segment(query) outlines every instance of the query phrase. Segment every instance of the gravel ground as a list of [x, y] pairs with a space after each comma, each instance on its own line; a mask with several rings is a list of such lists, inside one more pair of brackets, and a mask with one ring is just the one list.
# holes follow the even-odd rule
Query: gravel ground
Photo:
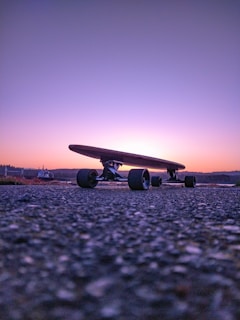
[[231, 320], [240, 319], [240, 188], [199, 187], [192, 189], [170, 186], [165, 186], [147, 191], [130, 191], [127, 186], [100, 186], [92, 190], [62, 185], [64, 186], [0, 186], [0, 319], [29, 320], [64, 319], [68, 320], [95, 319], [150, 319], [210, 319]]

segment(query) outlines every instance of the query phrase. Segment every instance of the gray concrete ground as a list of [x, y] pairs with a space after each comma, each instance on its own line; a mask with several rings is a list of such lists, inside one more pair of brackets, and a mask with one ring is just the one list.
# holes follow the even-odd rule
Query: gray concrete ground
[[79, 320], [84, 319], [206, 319], [232, 320], [240, 319], [240, 188], [199, 187], [194, 189], [170, 186], [165, 186], [147, 191], [130, 191], [127, 186], [100, 186], [92, 190], [78, 188], [77, 186], [0, 186], [0, 319], [28, 320], [65, 319]]

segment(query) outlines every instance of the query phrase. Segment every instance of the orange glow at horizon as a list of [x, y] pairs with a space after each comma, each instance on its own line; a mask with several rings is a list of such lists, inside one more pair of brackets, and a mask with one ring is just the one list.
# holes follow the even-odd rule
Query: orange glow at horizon
[[[221, 171], [231, 171], [240, 170], [236, 160], [228, 158], [227, 153], [219, 158], [218, 153], [216, 153], [215, 157], [208, 158], [202, 150], [198, 150], [194, 153], [188, 152], [183, 148], [182, 152], [176, 148], [166, 148], [166, 145], [158, 146], [154, 145], [154, 141], [148, 144], [148, 140], [143, 138], [144, 139], [134, 140], [122, 143], [118, 142], [114, 148], [114, 142], [108, 141], [108, 145], [96, 145], [99, 147], [103, 147], [109, 149], [144, 155], [177, 162], [184, 164], [186, 168], [182, 171], [206, 172]], [[43, 148], [28, 149], [32, 151], [22, 153], [21, 147], [17, 148], [7, 148], [1, 158], [1, 165], [12, 165], [18, 167], [39, 169], [43, 167], [49, 169], [68, 168], [72, 168], [76, 169], [81, 168], [94, 168], [100, 170], [102, 169], [102, 165], [98, 159], [94, 159], [75, 153], [68, 149], [68, 145], [65, 145], [63, 149], [61, 143], [59, 143], [52, 149], [50, 145]], [[127, 170], [132, 167], [124, 165], [118, 170]], [[150, 167], [149, 171], [154, 171]]]

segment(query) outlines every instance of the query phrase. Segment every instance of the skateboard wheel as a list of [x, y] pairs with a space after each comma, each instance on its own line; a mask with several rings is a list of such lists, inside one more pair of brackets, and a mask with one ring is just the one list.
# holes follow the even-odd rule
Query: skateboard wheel
[[184, 181], [185, 187], [192, 188], [194, 188], [196, 184], [196, 180], [195, 176], [185, 176], [185, 180]]
[[157, 176], [152, 176], [151, 181], [151, 185], [154, 187], [158, 187], [162, 184], [162, 180], [161, 177]]
[[131, 190], [145, 190], [149, 189], [150, 183], [150, 175], [148, 170], [146, 169], [133, 169], [129, 171], [128, 178], [128, 184]]
[[97, 171], [93, 169], [80, 169], [77, 174], [77, 183], [80, 187], [85, 188], [94, 188], [98, 183], [98, 181], [96, 179], [96, 178], [98, 175]]

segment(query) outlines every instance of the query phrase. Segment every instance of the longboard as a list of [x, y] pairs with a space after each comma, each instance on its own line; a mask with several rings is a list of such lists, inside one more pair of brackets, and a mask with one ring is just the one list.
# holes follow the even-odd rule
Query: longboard
[[112, 160], [120, 162], [125, 165], [147, 167], [154, 169], [161, 169], [174, 170], [185, 169], [184, 165], [176, 162], [170, 161], [152, 157], [125, 152], [112, 150], [108, 149], [90, 146], [82, 145], [73, 145], [69, 145], [69, 149], [75, 152], [83, 155], [89, 157], [100, 159], [101, 162], [105, 162], [109, 160]]

